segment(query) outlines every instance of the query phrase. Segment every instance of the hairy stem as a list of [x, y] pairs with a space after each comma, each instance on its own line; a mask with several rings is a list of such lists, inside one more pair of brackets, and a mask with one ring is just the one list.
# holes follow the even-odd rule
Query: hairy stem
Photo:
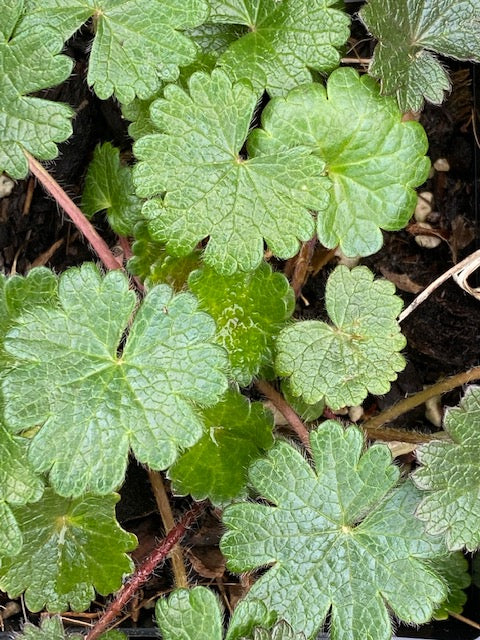
[[86, 238], [90, 243], [96, 253], [107, 269], [112, 270], [121, 269], [122, 266], [113, 255], [108, 246], [82, 212], [70, 198], [56, 181], [37, 160], [26, 151], [24, 152], [28, 160], [30, 170], [53, 197], [60, 207], [65, 211], [77, 228]]
[[[162, 475], [158, 471], [149, 470], [148, 473], [150, 482], [164, 527], [167, 534], [174, 528], [175, 524], [170, 504], [165, 487]], [[176, 544], [172, 549], [170, 556], [172, 562], [172, 566], [175, 582], [175, 586], [178, 588], [182, 587], [186, 588], [188, 586], [186, 570], [184, 564], [182, 550], [180, 545]]]
[[266, 381], [257, 381], [255, 384], [256, 388], [264, 395], [271, 400], [274, 405], [283, 415], [297, 435], [300, 440], [307, 450], [310, 451], [310, 444], [309, 433], [305, 425], [298, 415], [286, 401], [280, 393], [274, 389], [272, 385]]
[[160, 563], [162, 563], [175, 545], [182, 539], [188, 529], [198, 517], [206, 507], [207, 502], [200, 502], [195, 504], [183, 517], [167, 535], [159, 545], [154, 550], [142, 563], [117, 594], [115, 598], [107, 608], [102, 616], [86, 636], [85, 640], [96, 640], [121, 613], [123, 608], [147, 580]]
[[[432, 397], [445, 393], [452, 390], [457, 387], [472, 381], [480, 379], [480, 365], [465, 372], [460, 373], [440, 381], [424, 390], [406, 398], [374, 417], [366, 421], [362, 426], [368, 433], [397, 418], [412, 409], [424, 403]], [[438, 439], [438, 434], [433, 434], [434, 437]], [[380, 429], [377, 433], [381, 433]]]

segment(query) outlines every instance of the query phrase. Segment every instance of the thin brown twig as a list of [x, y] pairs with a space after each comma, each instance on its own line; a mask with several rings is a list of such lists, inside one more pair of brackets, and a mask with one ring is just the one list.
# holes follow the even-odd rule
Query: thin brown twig
[[191, 508], [167, 535], [159, 545], [154, 550], [142, 563], [120, 590], [95, 625], [88, 633], [85, 640], [96, 640], [119, 615], [124, 607], [147, 580], [160, 563], [162, 563], [175, 545], [183, 538], [187, 530], [199, 516], [206, 507], [207, 502], [198, 502]]
[[300, 440], [307, 450], [310, 451], [310, 442], [309, 433], [305, 425], [298, 415], [278, 391], [276, 391], [272, 385], [266, 381], [257, 381], [255, 384], [256, 388], [264, 395], [271, 400], [274, 405], [283, 415], [297, 435]]
[[65, 211], [77, 228], [86, 238], [90, 243], [96, 253], [107, 269], [112, 270], [123, 269], [122, 265], [116, 259], [111, 252], [108, 246], [82, 212], [56, 181], [36, 159], [26, 151], [24, 151], [28, 161], [30, 170], [53, 197], [60, 207]]
[[[156, 502], [164, 527], [167, 534], [174, 528], [175, 524], [173, 515], [168, 497], [166, 492], [162, 475], [158, 471], [148, 470], [149, 479], [154, 495]], [[181, 547], [178, 543], [172, 549], [170, 556], [171, 558], [175, 584], [177, 588], [188, 586], [187, 576]]]
[[[449, 377], [438, 382], [424, 390], [406, 398], [362, 424], [368, 435], [373, 432], [378, 433], [382, 431], [379, 427], [397, 418], [412, 409], [424, 403], [432, 397], [448, 392], [455, 388], [476, 380], [480, 379], [480, 365], [467, 371]], [[442, 432], [433, 434], [430, 439], [438, 439]]]

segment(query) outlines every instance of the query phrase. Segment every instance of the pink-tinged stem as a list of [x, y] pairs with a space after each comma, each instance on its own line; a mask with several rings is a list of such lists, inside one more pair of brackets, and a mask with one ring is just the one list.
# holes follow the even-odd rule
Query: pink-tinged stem
[[37, 160], [26, 151], [24, 152], [28, 160], [30, 170], [52, 196], [61, 208], [65, 211], [77, 228], [85, 237], [92, 246], [98, 256], [108, 270], [123, 269], [122, 264], [114, 257], [106, 243], [97, 232], [82, 212], [75, 204], [56, 181]]
[[198, 502], [192, 507], [175, 526], [155, 549], [142, 563], [117, 594], [93, 628], [88, 633], [85, 640], [96, 640], [121, 613], [123, 609], [130, 600], [149, 578], [152, 573], [166, 558], [173, 548], [183, 537], [188, 529], [199, 516], [206, 507], [207, 502]]
[[307, 450], [310, 451], [310, 442], [309, 433], [305, 425], [298, 415], [278, 391], [276, 391], [272, 385], [265, 381], [258, 381], [254, 384], [258, 390], [270, 400], [273, 404], [283, 415], [297, 435]]

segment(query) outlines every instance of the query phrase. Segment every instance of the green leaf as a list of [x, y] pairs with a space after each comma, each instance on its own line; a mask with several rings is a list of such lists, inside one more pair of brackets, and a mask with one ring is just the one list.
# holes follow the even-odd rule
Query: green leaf
[[[133, 170], [138, 196], [151, 198], [165, 193], [163, 198], [152, 199], [144, 205], [144, 216], [151, 220], [150, 229], [155, 239], [167, 243], [170, 253], [184, 255], [192, 251], [200, 240], [210, 236], [205, 252], [205, 261], [225, 276], [240, 270], [247, 271], [255, 269], [263, 259], [264, 239], [275, 255], [285, 258], [295, 255], [299, 248], [299, 241], [309, 239], [314, 231], [314, 222], [310, 210], [324, 209], [327, 201], [326, 179], [322, 177], [324, 163], [302, 147], [244, 159], [240, 156], [257, 102], [257, 95], [245, 81], [233, 84], [224, 72], [217, 70], [210, 75], [195, 72], [189, 81], [189, 94], [173, 84], [165, 88], [165, 99], [158, 99], [151, 107], [151, 119], [162, 133], [144, 136], [134, 144], [134, 153], [140, 161]], [[291, 131], [287, 138], [294, 137]]]
[[417, 449], [417, 457], [422, 466], [412, 477], [416, 485], [426, 492], [416, 515], [426, 523], [427, 530], [434, 534], [445, 534], [448, 547], [451, 551], [465, 546], [470, 552], [480, 547], [480, 467], [478, 462], [480, 457], [480, 435], [478, 427], [480, 416], [480, 386], [469, 386], [458, 407], [448, 409], [444, 421], [444, 427], [454, 442], [436, 441], [423, 445]]
[[340, 57], [338, 49], [344, 45], [349, 35], [350, 20], [347, 14], [339, 10], [339, 0], [311, 0], [307, 3], [303, 0], [210, 0], [210, 21], [247, 26], [249, 32], [231, 45], [217, 63], [235, 79], [248, 78], [257, 90], [267, 89], [270, 95], [282, 95], [292, 88], [312, 81], [312, 71], [330, 71], [339, 65]]
[[198, 407], [214, 405], [226, 389], [226, 354], [219, 346], [212, 344], [215, 330], [214, 322], [207, 314], [197, 311], [197, 300], [189, 293], [174, 295], [167, 285], [157, 286], [148, 293], [136, 314], [122, 353], [117, 352], [136, 301], [134, 293], [130, 291], [127, 277], [118, 271], [108, 273], [103, 279], [94, 265], [86, 264], [79, 269], [69, 269], [59, 279], [59, 304], [51, 308], [40, 308], [33, 314], [23, 314], [7, 335], [5, 347], [15, 365], [4, 375], [5, 417], [8, 427], [16, 433], [39, 424], [40, 429], [31, 442], [29, 456], [37, 471], [49, 471], [52, 484], [60, 495], [77, 496], [88, 490], [101, 494], [108, 493], [122, 482], [130, 446], [138, 460], [154, 469], [168, 468], [174, 461], [180, 448], [191, 447], [201, 436], [204, 428]]
[[[74, 633], [65, 634], [61, 618], [57, 617], [41, 618], [40, 627], [37, 627], [30, 623], [25, 623], [22, 634], [15, 634], [15, 640], [81, 640], [85, 637], [82, 634]], [[106, 632], [99, 637], [99, 640], [126, 640], [125, 634], [115, 630]]]
[[382, 80], [382, 88], [385, 93], [396, 95], [401, 109], [418, 111], [422, 109], [424, 99], [435, 104], [441, 104], [445, 93], [450, 87], [449, 77], [441, 61], [436, 58], [435, 53], [461, 60], [480, 61], [480, 9], [477, 0], [370, 0], [359, 14], [367, 28], [378, 40], [369, 72]]
[[328, 178], [332, 185], [328, 207], [317, 216], [317, 232], [321, 243], [330, 248], [338, 245], [346, 256], [362, 256], [374, 253], [381, 248], [383, 241], [380, 229], [396, 230], [404, 227], [413, 213], [417, 200], [414, 189], [425, 181], [430, 165], [426, 154], [428, 143], [425, 132], [419, 122], [401, 122], [401, 114], [394, 100], [380, 95], [377, 83], [367, 76], [361, 76], [352, 68], [341, 68], [332, 73], [325, 88], [319, 84], [308, 84], [292, 91], [286, 97], [273, 100], [267, 105], [262, 118], [263, 130], [254, 131], [249, 141], [249, 153], [276, 153], [300, 146], [309, 149], [325, 161]]
[[256, 628], [253, 635], [253, 640], [305, 640], [305, 637], [303, 633], [297, 633], [284, 621], [279, 621], [273, 628], [269, 630]]
[[196, 46], [181, 30], [202, 24], [207, 14], [206, 0], [184, 0], [180, 3], [176, 0], [67, 0], [29, 0], [29, 12], [22, 24], [23, 29], [29, 29], [31, 25], [45, 22], [60, 31], [65, 40], [92, 16], [95, 32], [95, 37], [90, 55], [87, 80], [101, 99], [107, 99], [114, 93], [120, 102], [129, 103], [137, 96], [146, 100], [158, 90], [161, 80], [174, 81], [178, 75], [178, 66], [187, 64], [193, 60], [196, 54]]
[[222, 610], [215, 594], [210, 590], [204, 587], [195, 587], [191, 589], [177, 589], [167, 598], [157, 600], [155, 612], [157, 624], [161, 631], [164, 640], [217, 640], [222, 640], [223, 633]]
[[2, 19], [0, 23], [0, 75], [2, 82], [0, 97], [0, 174], [5, 171], [13, 178], [24, 178], [28, 171], [28, 163], [24, 150], [42, 160], [53, 159], [58, 155], [57, 143], [65, 140], [72, 134], [71, 121], [72, 111], [68, 106], [27, 95], [63, 82], [71, 74], [72, 62], [67, 56], [57, 55], [62, 49], [63, 41], [54, 30], [47, 27], [48, 21], [26, 34], [15, 34], [15, 28], [24, 11], [23, 0], [4, 0], [2, 7]]
[[197, 444], [181, 455], [169, 471], [169, 476], [173, 481], [174, 490], [182, 494], [191, 494], [197, 501], [207, 497], [215, 503], [222, 503], [244, 495], [247, 482], [247, 470], [250, 464], [273, 445], [272, 429], [274, 425], [272, 414], [259, 402], [250, 403], [246, 398], [237, 392], [230, 390], [219, 404], [203, 411], [204, 425], [204, 434]]
[[27, 442], [22, 438], [13, 437], [0, 423], [0, 556], [17, 554], [20, 550], [23, 542], [22, 534], [11, 509], [11, 505], [19, 505], [39, 500], [43, 491], [43, 484], [41, 480], [34, 472], [27, 458]]
[[321, 416], [322, 416], [325, 408], [325, 401], [323, 397], [317, 402], [313, 404], [309, 404], [301, 397], [295, 397], [291, 391], [289, 381], [284, 378], [281, 382], [281, 390], [285, 399], [300, 417], [304, 422], [312, 422], [316, 420]]
[[318, 402], [324, 397], [327, 404], [333, 409], [361, 404], [369, 392], [378, 395], [389, 391], [391, 381], [396, 380], [396, 373], [404, 368], [405, 360], [399, 352], [406, 344], [396, 319], [402, 308], [402, 300], [395, 295], [395, 286], [386, 280], [374, 280], [373, 274], [365, 267], [357, 267], [349, 271], [346, 266], [339, 266], [332, 273], [327, 282], [325, 297], [326, 309], [333, 324], [315, 320], [301, 321], [282, 330], [277, 340], [277, 355], [275, 366], [277, 374], [289, 378], [290, 390], [294, 396], [301, 396], [309, 405]]
[[4, 559], [0, 568], [0, 588], [14, 598], [24, 592], [26, 606], [31, 611], [39, 611], [46, 607], [48, 611], [59, 612], [67, 610], [69, 606], [74, 610], [81, 611], [87, 608], [94, 597], [94, 590], [103, 595], [107, 595], [120, 588], [123, 575], [132, 572], [133, 564], [126, 552], [136, 547], [136, 537], [122, 530], [115, 519], [115, 504], [120, 497], [114, 493], [103, 497], [85, 495], [75, 499], [65, 499], [47, 488], [41, 501], [27, 506], [18, 506], [13, 509], [24, 538], [24, 545], [20, 553], [13, 557]]
[[241, 572], [267, 565], [271, 567], [255, 582], [245, 600], [258, 599], [290, 624], [294, 630], [312, 639], [331, 610], [330, 637], [334, 640], [390, 640], [392, 632], [388, 607], [403, 621], [419, 623], [429, 620], [435, 608], [447, 595], [445, 584], [431, 569], [429, 561], [445, 552], [440, 540], [426, 534], [422, 523], [413, 516], [419, 501], [419, 492], [408, 481], [395, 488], [400, 472], [392, 463], [390, 452], [385, 445], [374, 445], [362, 454], [364, 443], [363, 431], [355, 427], [344, 428], [335, 421], [326, 421], [310, 435], [315, 471], [297, 450], [284, 442], [277, 442], [266, 458], [255, 462], [250, 469], [251, 484], [270, 504], [244, 503], [226, 507], [223, 518], [227, 531], [220, 544], [230, 570]]
[[120, 150], [107, 142], [96, 147], [93, 157], [87, 171], [82, 199], [82, 210], [88, 218], [100, 211], [106, 210], [110, 226], [117, 234], [125, 236], [132, 235], [134, 226], [141, 218], [142, 200], [135, 195], [133, 184], [131, 167], [122, 165], [120, 161]]
[[198, 297], [200, 308], [207, 312], [214, 318], [217, 328], [217, 342], [226, 349], [229, 355], [232, 378], [242, 386], [247, 386], [263, 366], [272, 362], [274, 340], [294, 311], [295, 303], [294, 293], [284, 275], [280, 273], [274, 273], [269, 265], [264, 262], [253, 272], [223, 276], [218, 274], [211, 268], [205, 267], [191, 274], [188, 280], [189, 289]]
[[433, 565], [435, 572], [443, 578], [448, 587], [448, 594], [446, 599], [434, 613], [433, 618], [437, 620], [444, 620], [448, 618], [451, 613], [461, 614], [463, 610], [463, 606], [468, 599], [464, 590], [470, 585], [471, 581], [469, 570], [469, 564], [462, 552], [457, 551], [440, 558]]
[[135, 240], [132, 246], [133, 257], [128, 262], [128, 270], [142, 280], [147, 288], [163, 282], [168, 284], [177, 291], [185, 288], [189, 274], [201, 265], [201, 252], [197, 250], [182, 257], [175, 257], [167, 254], [164, 244], [154, 240], [151, 236], [146, 222], [141, 222], [136, 225], [134, 232]]

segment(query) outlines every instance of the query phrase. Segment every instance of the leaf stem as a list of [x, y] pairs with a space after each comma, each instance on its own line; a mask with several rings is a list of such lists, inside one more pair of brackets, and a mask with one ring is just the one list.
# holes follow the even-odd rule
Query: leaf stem
[[207, 503], [205, 501], [196, 503], [192, 507], [175, 526], [147, 558], [142, 563], [123, 586], [95, 625], [88, 633], [85, 640], [96, 640], [120, 614], [123, 608], [147, 580], [160, 563], [162, 563], [175, 545], [182, 539], [188, 529], [199, 516], [205, 508]]
[[[158, 471], [148, 470], [149, 479], [155, 498], [157, 505], [165, 530], [167, 534], [174, 528], [175, 524], [170, 504], [165, 487], [162, 475]], [[175, 586], [178, 588], [182, 587], [186, 588], [188, 584], [181, 546], [177, 544], [173, 547], [170, 555], [172, 563], [172, 567], [175, 580]]]
[[111, 270], [122, 269], [122, 266], [113, 255], [108, 246], [82, 212], [57, 182], [39, 162], [30, 154], [24, 150], [24, 152], [27, 158], [30, 170], [41, 183], [46, 190], [50, 193], [61, 208], [65, 211], [77, 228], [86, 238], [90, 243], [96, 253], [107, 269]]
[[274, 389], [272, 385], [266, 381], [255, 381], [255, 387], [264, 395], [271, 400], [274, 405], [283, 415], [297, 435], [300, 440], [307, 450], [307, 451], [311, 451], [309, 433], [304, 423], [290, 405], [286, 401], [280, 393]]
[[[424, 403], [431, 398], [437, 395], [443, 394], [469, 382], [480, 379], [480, 365], [465, 372], [462, 372], [442, 380], [432, 385], [426, 389], [406, 398], [362, 424], [363, 429], [365, 429], [370, 438], [370, 433], [384, 424], [390, 422], [412, 409]], [[438, 439], [438, 433], [431, 436], [430, 439]]]

